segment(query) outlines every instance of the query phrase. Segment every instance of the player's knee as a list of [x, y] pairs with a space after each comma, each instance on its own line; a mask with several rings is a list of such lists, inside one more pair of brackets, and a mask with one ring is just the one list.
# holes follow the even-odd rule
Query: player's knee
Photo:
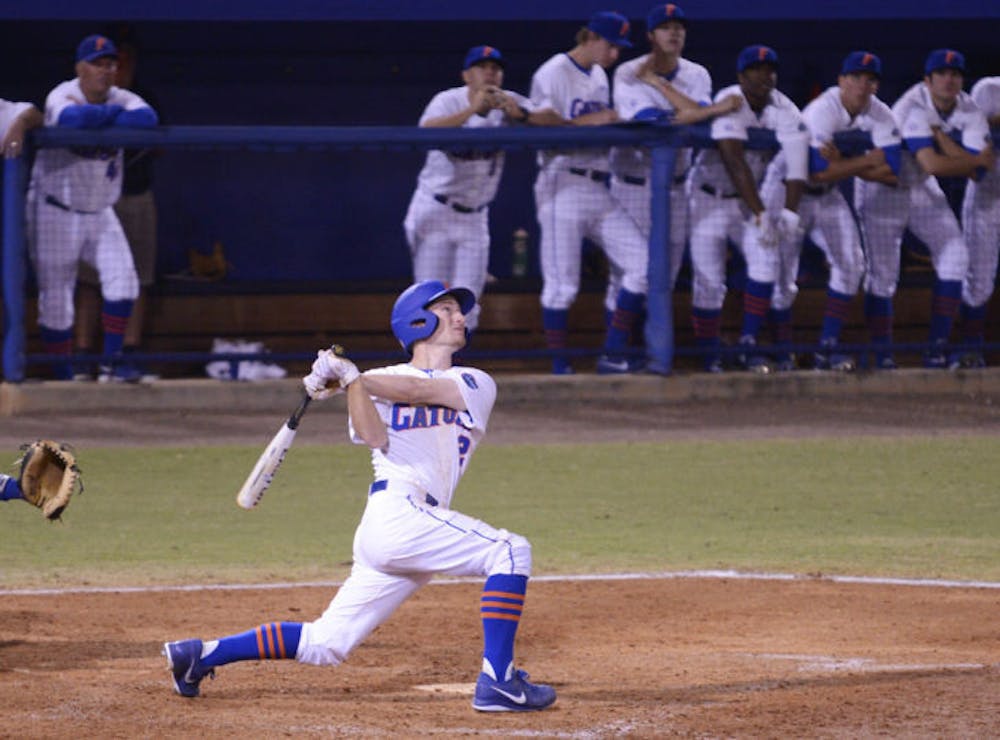
[[339, 644], [332, 635], [325, 635], [315, 622], [313, 623], [304, 623], [296, 656], [299, 662], [311, 665], [324, 666], [336, 666], [343, 662], [347, 657], [349, 649]]
[[524, 536], [503, 532], [492, 552], [492, 557], [487, 568], [487, 575], [505, 574], [531, 576], [532, 557], [530, 543]]

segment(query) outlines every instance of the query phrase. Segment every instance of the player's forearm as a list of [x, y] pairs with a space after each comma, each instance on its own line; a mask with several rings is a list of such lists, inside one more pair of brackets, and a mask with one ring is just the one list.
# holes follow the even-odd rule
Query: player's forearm
[[347, 389], [347, 403], [352, 425], [357, 436], [361, 438], [368, 446], [374, 449], [384, 449], [388, 442], [387, 429], [370, 397], [362, 376], [349, 385]]
[[539, 126], [559, 126], [566, 125], [568, 122], [554, 110], [548, 108], [542, 110], [530, 111], [526, 122], [530, 125]]
[[123, 106], [110, 104], [88, 104], [67, 105], [60, 113], [57, 120], [57, 125], [62, 127], [86, 129], [91, 128], [99, 128], [112, 125], [115, 119], [123, 110]]
[[785, 199], [784, 208], [794, 212], [798, 212], [800, 202], [805, 189], [806, 184], [804, 180], [794, 179], [785, 180]]
[[928, 174], [940, 177], [968, 177], [974, 175], [979, 164], [977, 157], [961, 149], [953, 156], [941, 154], [928, 147], [918, 151], [915, 156], [922, 169]]
[[466, 405], [455, 381], [449, 378], [423, 378], [411, 376], [379, 374], [368, 374], [361, 376], [365, 387], [371, 395], [394, 402], [421, 405], [439, 405], [461, 411], [466, 409]]
[[753, 174], [746, 162], [743, 145], [741, 141], [730, 139], [724, 139], [717, 142], [718, 149], [723, 163], [736, 191], [754, 214], [759, 214], [765, 210], [757, 189]]
[[618, 120], [617, 114], [614, 110], [609, 108], [582, 115], [575, 118], [571, 119], [570, 124], [578, 126], [585, 126], [604, 125], [612, 123]]
[[458, 113], [434, 118], [428, 119], [420, 123], [420, 127], [434, 128], [439, 127], [443, 128], [460, 127], [474, 115], [476, 114], [476, 110], [472, 106]]
[[897, 186], [899, 183], [898, 177], [887, 163], [872, 167], [859, 173], [858, 177], [867, 181], [877, 182], [886, 185], [893, 186]]

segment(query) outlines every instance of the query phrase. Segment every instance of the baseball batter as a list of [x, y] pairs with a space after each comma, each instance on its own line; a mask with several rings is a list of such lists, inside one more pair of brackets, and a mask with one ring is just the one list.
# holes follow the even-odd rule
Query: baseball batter
[[[776, 89], [778, 56], [772, 48], [754, 44], [743, 49], [737, 57], [738, 84], [721, 90], [716, 97], [718, 103], [735, 96], [741, 104], [735, 111], [713, 119], [710, 135], [718, 147], [701, 151], [691, 176], [691, 203], [692, 213], [691, 258], [693, 270], [692, 315], [696, 343], [705, 350], [704, 360], [706, 372], [721, 372], [719, 322], [726, 292], [726, 261], [728, 241], [739, 244], [748, 265], [740, 343], [746, 350], [742, 361], [746, 367], [758, 373], [771, 370], [765, 357], [751, 350], [756, 346], [758, 331], [766, 318], [779, 267], [777, 251], [778, 228], [796, 229], [799, 221], [796, 211], [807, 174], [807, 133], [799, 110], [789, 98]], [[785, 202], [767, 211], [757, 189], [774, 152], [744, 149], [751, 127], [774, 131], [787, 163], [785, 179], [789, 184]]]
[[[848, 204], [837, 186], [841, 180], [855, 177], [868, 181], [894, 183], [900, 168], [900, 138], [896, 122], [889, 108], [875, 96], [882, 73], [881, 60], [870, 51], [854, 51], [844, 59], [837, 85], [829, 88], [804, 108], [803, 117], [809, 132], [809, 180], [799, 205], [800, 222], [792, 237], [782, 236], [779, 249], [781, 265], [772, 300], [771, 316], [777, 337], [791, 337], [791, 309], [797, 290], [796, 281], [803, 237], [806, 232], [824, 252], [830, 268], [827, 295], [820, 336], [821, 350], [814, 355], [814, 367], [825, 370], [852, 371], [856, 366], [855, 358], [837, 348], [841, 330], [864, 273], [864, 259], [858, 227]], [[851, 130], [868, 131], [874, 147], [861, 153], [842, 154], [833, 142], [835, 133]], [[778, 157], [773, 170], [769, 171], [762, 189], [765, 203], [780, 199], [783, 188], [784, 166]]]
[[[878, 182], [860, 182], [856, 189], [857, 208], [865, 232], [868, 262], [865, 308], [873, 343], [885, 345], [892, 341], [892, 301], [898, 282], [902, 236], [906, 227], [929, 248], [936, 277], [933, 289], [932, 315], [928, 339], [931, 346], [924, 358], [925, 367], [946, 368], [950, 363], [945, 348], [961, 300], [962, 284], [968, 272], [969, 256], [959, 223], [934, 176], [978, 177], [994, 165], [986, 117], [962, 89], [965, 64], [963, 55], [954, 50], [941, 49], [931, 52], [925, 63], [925, 79], [907, 90], [891, 108], [905, 143], [898, 186], [892, 188]], [[895, 362], [884, 350], [878, 360], [879, 367], [894, 367]], [[952, 142], [952, 136], [961, 136], [962, 147]]]
[[[131, 252], [112, 206], [121, 192], [122, 150], [88, 149], [43, 149], [38, 152], [33, 170], [27, 205], [29, 251], [37, 278], [40, 334], [47, 351], [64, 358], [54, 366], [55, 377], [61, 381], [74, 378], [71, 363], [75, 287], [79, 260], [92, 264], [98, 272], [103, 295], [102, 318], [106, 364], [102, 365], [100, 380], [138, 382], [142, 373], [120, 360], [124, 333], [139, 287]], [[157, 114], [135, 93], [113, 86], [118, 51], [110, 39], [98, 35], [86, 37], [78, 46], [76, 57], [76, 78], [57, 85], [46, 98], [44, 125], [89, 129], [113, 126], [150, 127], [157, 125]]]
[[[621, 284], [597, 369], [599, 373], [624, 373], [635, 369], [624, 355], [630, 335], [643, 306], [647, 285], [648, 244], [635, 222], [611, 195], [607, 186], [610, 179], [608, 152], [600, 149], [541, 151], [538, 156], [539, 171], [534, 190], [541, 239], [540, 250], [543, 285], [541, 300], [547, 347], [554, 352], [553, 371], [556, 375], [574, 372], [568, 358], [557, 354], [568, 346], [568, 315], [579, 290], [583, 239], [589, 239], [603, 249], [613, 267], [621, 273]], [[530, 97], [536, 110], [549, 108], [572, 125], [604, 125], [619, 119], [611, 104], [606, 68], [617, 62], [621, 48], [630, 47], [628, 19], [616, 12], [597, 12], [577, 34], [575, 47], [571, 51], [553, 56], [534, 73]]]
[[[965, 351], [952, 358], [950, 364], [957, 363], [964, 367], [985, 367], [985, 359], [979, 347], [984, 342], [984, 327], [988, 302], [993, 294], [1000, 250], [1000, 173], [994, 168], [978, 179], [972, 179], [967, 186], [962, 207], [962, 220], [963, 232], [969, 252], [969, 267], [963, 283], [961, 312], [961, 325], [964, 342], [973, 346], [971, 350]], [[970, 94], [971, 100], [984, 112], [991, 127], [1000, 127], [1000, 76], [981, 78], [972, 88]]]
[[496, 386], [490, 375], [473, 368], [452, 366], [452, 355], [465, 345], [465, 320], [476, 300], [467, 288], [448, 288], [434, 280], [415, 284], [399, 295], [392, 313], [392, 331], [412, 358], [409, 363], [376, 369], [360, 374], [351, 362], [328, 351], [321, 351], [304, 383], [312, 398], [324, 398], [346, 387], [351, 440], [371, 448], [375, 480], [368, 489], [368, 503], [354, 539], [352, 572], [322, 615], [310, 623], [270, 622], [247, 632], [207, 642], [196, 639], [165, 643], [164, 650], [177, 692], [186, 697], [198, 696], [200, 681], [217, 666], [241, 660], [287, 658], [314, 665], [336, 665], [435, 574], [486, 577], [480, 605], [485, 645], [472, 705], [478, 711], [526, 711], [544, 709], [557, 699], [553, 688], [528, 682], [528, 675], [513, 666], [514, 641], [531, 569], [531, 546], [524, 537], [494, 527], [450, 509], [454, 490], [484, 435], [496, 395]]
[[[482, 294], [487, 274], [490, 240], [487, 208], [495, 196], [503, 170], [504, 154], [501, 150], [433, 151], [428, 153], [404, 222], [416, 281], [439, 280], [449, 284], [468, 286], [479, 299]], [[476, 46], [469, 50], [465, 58], [462, 72], [463, 86], [445, 90], [434, 96], [420, 118], [420, 127], [490, 128], [520, 123], [545, 123], [545, 117], [532, 115], [530, 101], [517, 93], [502, 89], [504, 61], [500, 51], [492, 46]], [[470, 331], [477, 327], [479, 309], [478, 303], [466, 322]]]
[[[711, 101], [712, 81], [706, 68], [681, 56], [684, 50], [688, 21], [680, 5], [670, 3], [653, 6], [647, 14], [647, 36], [650, 46], [649, 53], [623, 63], [615, 71], [612, 91], [615, 110], [622, 120], [668, 120], [678, 125], [698, 123], [713, 116], [734, 111], [741, 103], [739, 96], [730, 96], [717, 103]], [[611, 193], [638, 225], [641, 233], [648, 241], [650, 233], [650, 152], [645, 148], [617, 147], [611, 150]], [[688, 208], [684, 185], [691, 162], [691, 148], [678, 149], [670, 194], [670, 260], [673, 284], [681, 267], [688, 231]], [[607, 311], [613, 312], [621, 283], [620, 271], [612, 269], [606, 300]]]

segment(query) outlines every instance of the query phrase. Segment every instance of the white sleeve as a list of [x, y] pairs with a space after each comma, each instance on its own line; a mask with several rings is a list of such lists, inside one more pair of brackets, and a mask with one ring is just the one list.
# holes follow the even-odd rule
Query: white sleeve
[[543, 66], [533, 75], [530, 94], [530, 99], [536, 110], [552, 109], [565, 117], [567, 112], [562, 104], [562, 92], [552, 77], [549, 66]]
[[651, 107], [662, 108], [662, 104], [651, 99], [647, 92], [653, 90], [647, 84], [639, 80], [635, 73], [635, 66], [629, 69], [621, 68], [615, 71], [613, 90], [613, 105], [619, 116], [625, 120], [631, 120], [641, 110]]
[[118, 105], [122, 105], [125, 110], [134, 110], [145, 107], [150, 108], [152, 107], [140, 96], [132, 91], [116, 87], [111, 89], [113, 91], [108, 101]]
[[478, 369], [465, 367], [460, 367], [449, 370], [448, 375], [454, 379], [466, 404], [466, 410], [461, 412], [460, 416], [467, 428], [485, 431], [496, 397], [496, 384], [488, 374]]
[[441, 91], [434, 96], [428, 104], [422, 114], [417, 125], [423, 126], [425, 121], [450, 115], [460, 112], [456, 107], [454, 103], [454, 98], [447, 93], [450, 91]]
[[962, 145], [967, 149], [977, 152], [982, 151], [991, 141], [991, 132], [985, 115], [980, 110], [970, 117], [970, 123], [962, 130]]
[[803, 112], [803, 119], [807, 127], [810, 138], [810, 146], [819, 149], [825, 144], [833, 140], [834, 130], [834, 116], [822, 110], [827, 107], [825, 98], [820, 98], [813, 104], [808, 105]]
[[707, 70], [701, 69], [696, 77], [696, 81], [691, 92], [687, 95], [701, 105], [708, 105], [712, 100], [712, 83], [710, 75]]
[[32, 103], [22, 102], [13, 102], [0, 99], [0, 140], [4, 137], [13, 121], [25, 111], [32, 107]]
[[[712, 140], [735, 139], [744, 141], [748, 139], [747, 127], [742, 111], [747, 104], [745, 99], [740, 108], [733, 112], [713, 118], [711, 125], [711, 136]], [[717, 103], [724, 91], [721, 91], [716, 97]]]
[[776, 136], [785, 155], [787, 170], [786, 178], [790, 180], [808, 180], [808, 157], [809, 133], [800, 113], [793, 103], [789, 102], [786, 107], [782, 107], [782, 116], [776, 132]]

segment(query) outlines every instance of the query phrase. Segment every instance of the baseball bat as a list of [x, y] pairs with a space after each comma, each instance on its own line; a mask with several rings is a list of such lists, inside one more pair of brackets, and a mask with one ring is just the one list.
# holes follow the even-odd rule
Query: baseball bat
[[[299, 404], [275, 435], [260, 456], [236, 497], [237, 504], [242, 508], [249, 510], [257, 505], [270, 485], [278, 469], [295, 438], [299, 424], [312, 399], [304, 392]], [[334, 345], [330, 348], [336, 355], [343, 356], [343, 349], [338, 345]]]

